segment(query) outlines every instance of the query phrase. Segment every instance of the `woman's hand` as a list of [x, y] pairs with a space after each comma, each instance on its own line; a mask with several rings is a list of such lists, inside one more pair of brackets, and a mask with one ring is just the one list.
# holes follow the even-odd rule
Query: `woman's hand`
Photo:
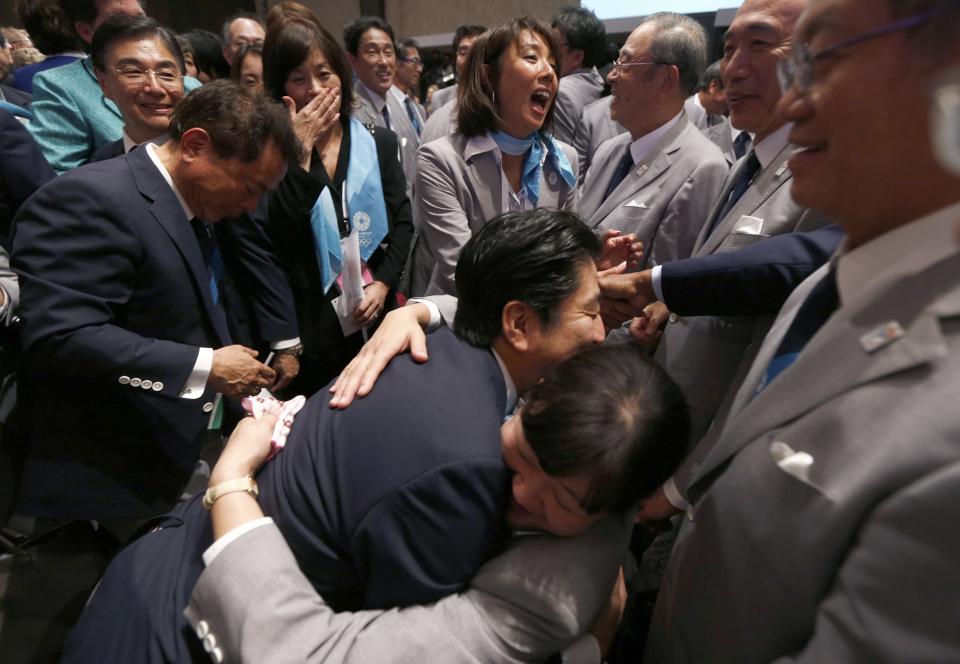
[[254, 474], [264, 462], [271, 450], [271, 439], [278, 417], [277, 413], [266, 413], [258, 419], [246, 417], [235, 428], [211, 473], [209, 483], [211, 487], [226, 481]]
[[603, 272], [626, 262], [625, 269], [632, 269], [638, 266], [643, 256], [643, 243], [639, 242], [634, 234], [623, 235], [620, 231], [611, 229], [604, 232], [602, 239], [602, 246], [601, 253], [597, 260], [597, 272]]
[[389, 287], [381, 281], [374, 281], [364, 287], [364, 296], [362, 301], [355, 309], [353, 313], [354, 321], [358, 325], [365, 327], [372, 323], [383, 310], [386, 297], [389, 292]]
[[322, 138], [339, 119], [339, 115], [341, 93], [340, 88], [323, 88], [314, 98], [297, 112], [294, 100], [286, 95], [282, 99], [287, 109], [296, 135], [301, 143], [302, 149], [300, 164], [305, 170], [309, 169], [312, 150]]

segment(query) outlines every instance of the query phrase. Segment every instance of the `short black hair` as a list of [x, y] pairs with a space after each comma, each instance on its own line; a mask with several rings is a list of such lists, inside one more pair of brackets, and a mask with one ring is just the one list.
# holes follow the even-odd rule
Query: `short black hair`
[[588, 513], [626, 511], [668, 479], [684, 456], [689, 434], [689, 414], [682, 392], [666, 373], [634, 343], [588, 347], [546, 371], [544, 379], [530, 390], [521, 413], [524, 435], [544, 472], [556, 478], [588, 473], [593, 477], [583, 506]]
[[[71, 30], [77, 22], [92, 24], [95, 22], [98, 15], [98, 10], [96, 4], [96, 0], [60, 0], [60, 4], [63, 11], [70, 23]], [[144, 2], [141, 0], [137, 3], [143, 8]]]
[[241, 19], [246, 19], [254, 22], [260, 24], [257, 16], [249, 12], [243, 11], [232, 15], [225, 19], [222, 25], [221, 32], [221, 38], [223, 45], [229, 47], [229, 28], [234, 21]]
[[593, 260], [600, 250], [600, 240], [575, 214], [557, 209], [542, 208], [529, 211], [508, 213], [495, 218], [475, 233], [462, 249], [455, 272], [455, 281], [459, 298], [454, 324], [455, 333], [470, 344], [481, 347], [491, 345], [502, 332], [501, 316], [505, 305], [511, 301], [520, 301], [531, 307], [545, 326], [553, 325], [560, 304], [579, 288], [584, 265], [593, 266]]
[[[541, 37], [556, 62], [555, 69], [558, 79], [561, 66], [561, 55], [554, 31], [548, 24], [532, 16], [523, 16], [483, 33], [474, 43], [464, 67], [463, 76], [459, 83], [457, 117], [458, 132], [468, 138], [496, 130], [500, 115], [499, 107], [495, 99], [495, 92], [499, 83], [503, 57], [511, 44], [518, 46], [523, 32], [528, 31]], [[551, 128], [556, 105], [555, 101], [549, 105], [543, 125], [544, 130]]]
[[562, 32], [570, 49], [574, 50], [578, 49], [584, 52], [583, 66], [590, 68], [605, 63], [607, 49], [605, 28], [594, 12], [582, 7], [570, 6], [562, 9], [554, 16], [551, 22], [552, 27]]
[[342, 119], [351, 115], [353, 94], [352, 79], [352, 71], [343, 50], [334, 37], [317, 22], [293, 18], [272, 23], [265, 39], [263, 53], [264, 87], [266, 92], [277, 101], [281, 101], [285, 93], [285, 83], [290, 72], [301, 65], [308, 57], [312, 48], [316, 48], [321, 51], [333, 71], [340, 80], [341, 94], [340, 114]]
[[101, 71], [105, 71], [107, 54], [114, 45], [120, 40], [153, 36], [159, 38], [163, 44], [173, 56], [181, 73], [185, 73], [185, 67], [183, 53], [176, 38], [172, 32], [159, 24], [156, 20], [144, 15], [114, 15], [106, 19], [97, 29], [93, 36], [91, 43], [91, 58], [95, 67]]
[[250, 162], [257, 158], [270, 143], [275, 144], [285, 162], [298, 159], [300, 147], [294, 132], [286, 109], [276, 102], [231, 80], [224, 79], [211, 82], [196, 89], [187, 95], [177, 104], [170, 121], [170, 137], [178, 142], [187, 130], [198, 127], [207, 132], [211, 139], [214, 152], [222, 159], [237, 159], [243, 162]]
[[228, 78], [230, 73], [229, 65], [224, 58], [222, 52], [223, 45], [221, 39], [214, 33], [208, 30], [194, 29], [182, 34], [191, 44], [194, 57], [194, 62], [198, 72], [203, 72], [212, 79]]
[[452, 51], [455, 56], [460, 43], [464, 38], [473, 36], [476, 37], [483, 33], [488, 29], [484, 26], [478, 25], [462, 25], [457, 27], [452, 42]]
[[414, 38], [406, 38], [398, 40], [396, 51], [398, 59], [404, 59], [406, 54], [406, 49], [413, 48], [419, 50], [419, 44]]
[[86, 45], [79, 37], [70, 21], [57, 0], [15, 0], [14, 8], [21, 22], [39, 51], [46, 55], [85, 50]]
[[346, 26], [344, 30], [344, 46], [346, 51], [356, 56], [358, 53], [359, 46], [363, 35], [370, 29], [378, 29], [386, 33], [390, 37], [391, 43], [396, 41], [394, 32], [391, 26], [381, 18], [374, 16], [364, 16]]
[[723, 88], [721, 73], [721, 60], [717, 60], [706, 67], [704, 71], [697, 89], [699, 90], [707, 90], [712, 82], [717, 81], [720, 85], [721, 88]]

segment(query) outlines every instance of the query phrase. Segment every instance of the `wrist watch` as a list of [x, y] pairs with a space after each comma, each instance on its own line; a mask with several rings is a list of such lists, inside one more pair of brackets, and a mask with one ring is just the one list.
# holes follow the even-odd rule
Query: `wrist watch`
[[258, 487], [256, 482], [252, 476], [248, 475], [243, 477], [231, 480], [225, 481], [207, 489], [203, 497], [202, 502], [203, 508], [209, 511], [217, 500], [221, 497], [230, 493], [240, 492], [244, 492], [248, 493], [255, 498], [258, 496]]
[[273, 350], [275, 355], [284, 354], [288, 354], [298, 358], [302, 355], [304, 349], [304, 345], [302, 342], [285, 348]]

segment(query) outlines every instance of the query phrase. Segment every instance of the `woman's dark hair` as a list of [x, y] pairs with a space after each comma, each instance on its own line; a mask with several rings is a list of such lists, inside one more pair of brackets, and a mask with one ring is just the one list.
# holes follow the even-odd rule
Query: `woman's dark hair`
[[492, 220], [476, 232], [464, 246], [456, 267], [455, 278], [459, 299], [453, 329], [460, 338], [475, 346], [489, 346], [502, 332], [502, 314], [505, 304], [514, 300], [522, 302], [532, 308], [546, 327], [556, 322], [556, 316], [564, 300], [580, 288], [584, 265], [593, 266], [593, 260], [601, 248], [599, 239], [575, 214], [556, 209], [541, 208], [530, 211], [507, 213]]
[[[555, 34], [548, 24], [531, 16], [526, 16], [514, 19], [505, 25], [494, 28], [479, 36], [474, 43], [464, 69], [464, 75], [457, 92], [458, 103], [457, 116], [459, 133], [467, 137], [477, 136], [496, 129], [500, 118], [499, 109], [495, 99], [495, 93], [499, 84], [503, 56], [511, 44], [519, 46], [522, 33], [528, 31], [540, 36], [546, 44], [556, 63], [554, 70], [560, 72], [560, 52]], [[552, 125], [552, 119], [556, 102], [555, 98], [549, 107], [543, 127], [549, 129]]]
[[350, 116], [353, 96], [352, 79], [352, 71], [343, 50], [330, 33], [321, 27], [319, 23], [307, 22], [296, 17], [273, 22], [267, 32], [263, 49], [264, 87], [269, 95], [279, 101], [285, 94], [285, 82], [290, 72], [302, 64], [308, 57], [313, 48], [320, 49], [333, 71], [340, 78], [341, 94], [340, 114], [342, 119]]
[[176, 38], [170, 30], [159, 25], [157, 21], [145, 15], [114, 15], [107, 18], [97, 29], [93, 36], [91, 43], [91, 58], [94, 66], [102, 72], [105, 71], [107, 54], [118, 41], [127, 39], [157, 37], [174, 58], [181, 73], [185, 73], [185, 68], [183, 54]]
[[247, 56], [251, 54], [256, 54], [262, 58], [263, 48], [260, 44], [243, 43], [235, 54], [231, 68], [231, 73], [230, 78], [235, 81], [243, 83], [241, 71], [243, 63]]
[[48, 56], [60, 53], [85, 51], [86, 45], [76, 33], [72, 24], [62, 8], [59, 0], [15, 0], [14, 9], [38, 50]]
[[179, 141], [185, 132], [193, 128], [201, 128], [210, 136], [213, 150], [220, 159], [234, 159], [248, 163], [259, 157], [270, 143], [276, 146], [282, 159], [287, 162], [296, 159], [300, 153], [300, 145], [295, 135], [286, 110], [282, 105], [229, 79], [224, 79], [211, 82], [194, 90], [183, 98], [176, 106], [170, 120], [170, 135], [172, 140]]
[[268, 32], [275, 23], [291, 20], [296, 20], [323, 28], [318, 16], [311, 10], [302, 4], [291, 0], [283, 0], [272, 7], [267, 14], [265, 21], [265, 28]]
[[682, 392], [669, 376], [636, 345], [629, 343], [589, 347], [548, 370], [542, 382], [531, 389], [521, 413], [524, 435], [544, 471], [551, 476], [560, 477], [589, 473], [593, 478], [583, 507], [589, 512], [622, 512], [634, 506], [671, 476], [685, 454], [689, 433], [689, 416]]
[[229, 66], [224, 58], [222, 53], [223, 47], [221, 40], [216, 34], [207, 30], [195, 29], [182, 34], [190, 41], [193, 50], [194, 60], [198, 73], [203, 72], [212, 79], [229, 78], [230, 72]]

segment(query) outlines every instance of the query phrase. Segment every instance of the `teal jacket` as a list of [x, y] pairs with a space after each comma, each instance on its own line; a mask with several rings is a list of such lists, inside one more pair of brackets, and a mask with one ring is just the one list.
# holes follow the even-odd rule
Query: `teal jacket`
[[[34, 94], [31, 110], [35, 117], [28, 127], [50, 165], [59, 173], [75, 168], [89, 162], [97, 149], [103, 145], [121, 139], [123, 130], [123, 121], [119, 110], [112, 100], [105, 98], [95, 76], [91, 59], [87, 58], [39, 73], [33, 78]], [[183, 81], [187, 92], [199, 87], [200, 82], [187, 76]]]

